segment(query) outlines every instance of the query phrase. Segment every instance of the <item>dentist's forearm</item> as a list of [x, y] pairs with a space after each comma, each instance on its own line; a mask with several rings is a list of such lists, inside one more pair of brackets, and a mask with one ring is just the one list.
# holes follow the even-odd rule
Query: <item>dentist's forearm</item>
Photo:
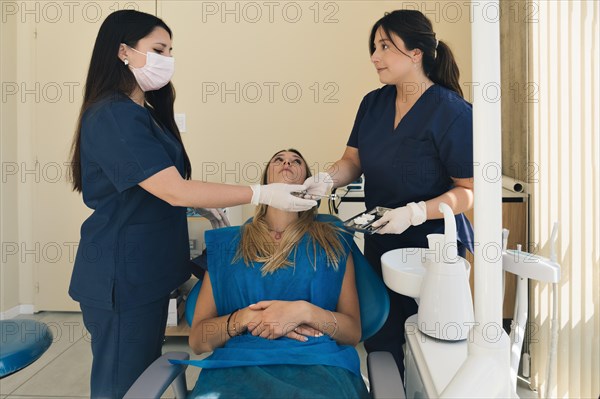
[[333, 188], [344, 186], [356, 180], [360, 177], [362, 170], [358, 153], [358, 149], [353, 147], [347, 146], [344, 153], [341, 158], [341, 159], [336, 162], [326, 171], [332, 178], [334, 183]]
[[244, 186], [204, 182], [195, 180], [186, 180], [181, 177], [175, 167], [168, 167], [138, 184], [144, 189], [157, 197], [174, 206], [211, 208], [235, 206], [250, 203], [252, 196], [252, 189], [248, 186]]
[[455, 187], [447, 192], [433, 199], [426, 201], [427, 213], [427, 220], [435, 219], [439, 219], [443, 218], [443, 214], [439, 210], [439, 204], [443, 202], [450, 206], [454, 213], [455, 214], [463, 213], [470, 209], [473, 205], [473, 190], [465, 187]]
[[183, 180], [183, 187], [177, 191], [176, 203], [180, 206], [211, 208], [220, 208], [240, 205], [250, 203], [252, 196], [252, 190], [249, 186], [245, 186], [205, 182], [194, 180]]

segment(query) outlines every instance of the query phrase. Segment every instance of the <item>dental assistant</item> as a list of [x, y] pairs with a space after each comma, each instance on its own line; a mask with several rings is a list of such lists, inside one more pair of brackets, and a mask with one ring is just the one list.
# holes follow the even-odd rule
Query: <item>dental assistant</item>
[[[466, 249], [473, 250], [473, 229], [463, 213], [473, 206], [473, 157], [472, 106], [464, 99], [459, 83], [459, 71], [450, 48], [443, 42], [437, 39], [431, 23], [421, 12], [412, 10], [397, 10], [386, 15], [373, 25], [369, 40], [371, 60], [384, 86], [367, 94], [362, 100], [343, 156], [326, 172], [322, 172], [316, 180], [307, 179], [308, 193], [323, 194], [332, 187], [344, 186], [364, 174], [366, 208], [371, 209], [377, 206], [392, 208], [374, 226], [382, 226], [376, 235], [365, 235], [365, 256], [381, 276], [381, 255], [396, 248], [427, 247], [427, 234], [444, 232], [443, 215], [437, 210], [441, 201], [450, 205], [456, 215], [458, 246], [459, 254], [464, 257]], [[414, 299], [389, 291], [391, 303], [389, 317], [382, 329], [372, 338], [365, 342], [366, 351], [388, 351], [392, 353], [403, 375], [404, 322], [419, 310]]]
[[191, 165], [174, 119], [175, 91], [170, 81], [174, 71], [171, 30], [162, 20], [150, 14], [129, 10], [111, 13], [100, 27], [91, 58], [78, 125], [72, 147], [72, 177], [74, 190], [82, 193], [84, 202], [93, 212], [81, 226], [81, 236], [69, 290], [70, 296], [80, 303], [86, 328], [90, 331], [93, 357], [91, 380], [91, 398], [121, 398], [136, 379], [160, 355], [165, 332], [169, 294], [190, 277], [186, 207], [212, 208], [233, 206], [247, 203], [262, 204], [290, 211], [303, 211], [315, 206], [317, 202], [293, 197], [290, 192], [304, 190], [302, 185], [275, 184], [249, 187], [211, 183], [191, 180]]

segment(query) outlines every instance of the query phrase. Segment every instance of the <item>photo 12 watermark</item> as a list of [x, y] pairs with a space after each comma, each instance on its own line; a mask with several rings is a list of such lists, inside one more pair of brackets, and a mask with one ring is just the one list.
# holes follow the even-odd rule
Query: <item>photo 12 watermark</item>
[[79, 82], [25, 82], [3, 81], [1, 84], [1, 93], [2, 103], [7, 103], [10, 101], [16, 101], [20, 103], [52, 103], [79, 103], [83, 97], [83, 84]]
[[[454, 322], [452, 321], [443, 323], [437, 322], [426, 323], [422, 322], [408, 323], [406, 325], [405, 332], [407, 336], [413, 336], [420, 333], [420, 341], [423, 343], [433, 340], [455, 341], [460, 340], [466, 330], [470, 331], [467, 337], [467, 342], [472, 343], [475, 338], [473, 333], [473, 329], [477, 329], [486, 343], [495, 343], [499, 342], [503, 335], [507, 333], [503, 326], [497, 323], [491, 322], [483, 324], [475, 321], [471, 322]], [[539, 325], [534, 322], [528, 322], [526, 325], [526, 336], [520, 336], [518, 333], [520, 329], [518, 323], [513, 322], [511, 328], [514, 332], [512, 338], [516, 343], [524, 341], [531, 343], [538, 343], [538, 339], [535, 337], [539, 330]]]
[[53, 321], [46, 321], [39, 323], [30, 323], [30, 320], [23, 320], [16, 319], [3, 322], [0, 326], [1, 332], [0, 346], [10, 342], [36, 342], [50, 339], [53, 344], [60, 342], [71, 344], [83, 339], [87, 342], [91, 342], [91, 337], [89, 332], [81, 321], [69, 321], [69, 320], [57, 322]]
[[536, 3], [519, 1], [504, 0], [500, 3], [475, 1], [467, 1], [423, 0], [421, 1], [402, 1], [397, 3], [397, 9], [406, 9], [419, 11], [429, 18], [433, 23], [456, 23], [467, 20], [471, 23], [480, 16], [486, 23], [498, 23], [502, 17], [514, 22], [533, 23], [538, 23], [539, 6]]
[[14, 22], [23, 23], [49, 23], [53, 24], [62, 23], [68, 23], [73, 24], [82, 22], [95, 24], [101, 21], [113, 12], [125, 9], [136, 10], [140, 10], [139, 3], [130, 1], [126, 2], [109, 1], [31, 1], [28, 0], [24, 1], [0, 1], [1, 19], [2, 23]]
[[253, 104], [260, 103], [267, 103], [271, 104], [281, 102], [292, 104], [298, 103], [302, 101], [307, 102], [327, 104], [336, 104], [340, 102], [339, 96], [340, 88], [336, 82], [312, 82], [308, 84], [303, 84], [295, 81], [281, 82], [272, 81], [230, 82], [225, 82], [202, 82], [201, 87], [201, 98], [203, 103], [249, 103]]
[[285, 23], [294, 24], [305, 21], [317, 24], [332, 24], [339, 23], [340, 6], [338, 2], [306, 1], [264, 1], [260, 2], [252, 1], [202, 1], [201, 6], [201, 23], [245, 23], [249, 24], [266, 23]]
[[[3, 241], [1, 244], [1, 258], [3, 264], [14, 261], [21, 263], [48, 264], [67, 263], [72, 264], [75, 260], [79, 245], [79, 242], [39, 242], [41, 241], [31, 242]], [[98, 259], [101, 248], [97, 245], [87, 245], [82, 254], [90, 259]]]
[[13, 183], [25, 184], [32, 183], [48, 183], [71, 182], [70, 175], [70, 170], [72, 163], [64, 161], [60, 162], [51, 161], [47, 162], [42, 162], [36, 161], [26, 162], [6, 161], [1, 163], [1, 180], [2, 184]]
[[[261, 183], [263, 171], [270, 165], [266, 162], [257, 162], [253, 161], [241, 162], [228, 162], [206, 161], [199, 164], [194, 171], [194, 175], [203, 181], [208, 181], [226, 183], [244, 184], [249, 183]], [[316, 162], [307, 165], [315, 181], [317, 181], [319, 172], [323, 172], [334, 166], [335, 161], [322, 163]], [[286, 177], [290, 182], [294, 182], [299, 177], [295, 175], [295, 170], [290, 170]]]

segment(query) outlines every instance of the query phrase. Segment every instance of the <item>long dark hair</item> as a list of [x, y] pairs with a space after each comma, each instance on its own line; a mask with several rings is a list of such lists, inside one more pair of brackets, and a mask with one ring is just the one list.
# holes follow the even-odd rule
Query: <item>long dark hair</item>
[[386, 14], [376, 22], [371, 31], [369, 42], [369, 47], [371, 56], [375, 51], [375, 38], [376, 32], [380, 26], [390, 39], [393, 32], [403, 40], [407, 49], [412, 50], [416, 48], [420, 49], [423, 53], [422, 63], [425, 74], [435, 83], [445, 87], [464, 97], [463, 92], [459, 84], [459, 70], [451, 50], [444, 42], [436, 40], [436, 35], [433, 31], [431, 21], [421, 12], [414, 10], [397, 10]]
[[[89, 107], [103, 99], [121, 94], [129, 95], [135, 88], [137, 83], [131, 70], [117, 57], [121, 42], [131, 47], [135, 47], [138, 41], [148, 35], [158, 27], [164, 28], [172, 38], [172, 31], [161, 19], [153, 15], [133, 10], [121, 10], [110, 14], [102, 24], [96, 39], [86, 80], [83, 102], [81, 108], [74, 139], [71, 148], [71, 164], [70, 171], [74, 191], [82, 192], [82, 181], [80, 159], [80, 151], [82, 116]], [[169, 130], [182, 145], [185, 165], [184, 179], [191, 179], [191, 164], [182, 142], [181, 135], [174, 119], [174, 112], [175, 90], [170, 81], [165, 87], [155, 91], [149, 91], [145, 93], [146, 106], [157, 121]]]

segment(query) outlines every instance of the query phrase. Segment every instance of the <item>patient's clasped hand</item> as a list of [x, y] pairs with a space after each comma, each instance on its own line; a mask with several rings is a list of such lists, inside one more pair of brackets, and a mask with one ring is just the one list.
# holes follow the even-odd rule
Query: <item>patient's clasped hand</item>
[[[284, 211], [260, 204], [252, 221], [240, 227], [228, 227], [206, 232], [208, 267], [198, 299], [189, 341], [195, 353], [213, 352], [207, 359], [189, 362], [203, 368], [192, 396], [199, 398], [217, 394], [221, 397], [369, 397], [360, 373], [360, 362], [354, 346], [359, 342], [361, 334], [360, 314], [351, 251], [352, 235], [343, 229], [342, 224], [317, 221], [317, 208], [304, 212]], [[302, 184], [311, 174], [303, 156], [294, 149], [276, 152], [263, 174], [263, 184], [281, 183]]]

